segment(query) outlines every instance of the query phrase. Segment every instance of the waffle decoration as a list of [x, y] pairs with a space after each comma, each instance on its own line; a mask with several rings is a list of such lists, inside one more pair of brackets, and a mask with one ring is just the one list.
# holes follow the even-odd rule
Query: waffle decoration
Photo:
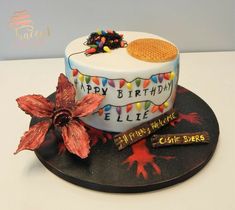
[[158, 39], [150, 38], [145, 38], [143, 39], [138, 39], [133, 41], [128, 44], [127, 50], [129, 54], [137, 59], [144, 61], [151, 62], [166, 62], [175, 59], [178, 53], [178, 49], [172, 44], [166, 41]]

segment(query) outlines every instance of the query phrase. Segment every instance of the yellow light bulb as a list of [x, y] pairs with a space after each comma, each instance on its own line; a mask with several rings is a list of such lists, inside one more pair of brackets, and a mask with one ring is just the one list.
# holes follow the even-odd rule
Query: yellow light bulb
[[132, 90], [132, 83], [127, 83], [126, 85], [129, 90]]
[[142, 104], [138, 102], [139, 103], [134, 104], [136, 105], [136, 108], [139, 112], [141, 110], [142, 106]]
[[85, 81], [84, 80], [84, 75], [83, 74], [79, 74], [79, 76], [78, 77], [81, 82]]

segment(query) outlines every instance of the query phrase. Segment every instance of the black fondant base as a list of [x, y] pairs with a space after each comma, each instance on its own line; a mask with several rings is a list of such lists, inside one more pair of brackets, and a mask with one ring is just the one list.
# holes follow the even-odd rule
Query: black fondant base
[[[71, 154], [65, 150], [61, 143], [61, 136], [52, 131], [49, 132], [44, 143], [35, 153], [42, 163], [52, 172], [63, 179], [83, 187], [101, 191], [114, 192], [141, 192], [154, 190], [169, 186], [183, 181], [189, 178], [203, 168], [213, 155], [217, 144], [219, 133], [219, 128], [217, 120], [213, 112], [205, 102], [193, 93], [184, 88], [179, 86], [177, 92], [175, 107], [180, 114], [178, 121], [175, 125], [169, 125], [159, 131], [160, 134], [177, 133], [185, 133], [201, 131], [208, 131], [210, 136], [210, 144], [166, 147], [157, 149], [151, 147], [150, 137], [144, 139], [133, 145], [119, 152], [111, 139], [113, 134], [91, 128], [87, 128], [91, 139], [92, 146], [90, 154], [88, 158], [83, 160], [76, 156]], [[38, 119], [32, 118], [31, 125], [36, 123]], [[55, 93], [48, 98], [54, 100]]]

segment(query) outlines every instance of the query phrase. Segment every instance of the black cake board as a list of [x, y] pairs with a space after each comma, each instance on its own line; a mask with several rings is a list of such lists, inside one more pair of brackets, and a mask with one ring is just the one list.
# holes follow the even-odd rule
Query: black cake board
[[[64, 149], [60, 135], [55, 133], [55, 131], [51, 131], [47, 134], [46, 139], [42, 146], [35, 152], [41, 163], [53, 173], [65, 180], [83, 187], [99, 191], [129, 193], [152, 191], [179, 183], [191, 177], [203, 168], [211, 158], [216, 148], [219, 134], [219, 126], [215, 115], [209, 106], [199, 97], [185, 88], [178, 86], [175, 104], [175, 108], [180, 114], [178, 121], [175, 125], [168, 125], [157, 132], [160, 134], [186, 133], [202, 131], [208, 131], [210, 138], [210, 144], [191, 145], [164, 147], [156, 149], [152, 148], [150, 140], [151, 136], [148, 137], [131, 146], [119, 152], [113, 141], [112, 137], [115, 133], [106, 132], [89, 127], [87, 130], [90, 136], [92, 147], [88, 158], [82, 159], [70, 153]], [[30, 126], [38, 122], [37, 118], [33, 118], [31, 122]], [[55, 92], [48, 99], [55, 100]]]

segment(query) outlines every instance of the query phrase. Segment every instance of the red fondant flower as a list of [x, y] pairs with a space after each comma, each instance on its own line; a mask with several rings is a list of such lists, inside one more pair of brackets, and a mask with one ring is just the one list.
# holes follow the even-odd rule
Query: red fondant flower
[[76, 92], [74, 87], [63, 74], [60, 74], [57, 87], [56, 94], [56, 98], [55, 103], [52, 102], [40, 95], [28, 95], [20, 97], [16, 100], [20, 108], [28, 114], [35, 117], [39, 118], [43, 118], [44, 120], [32, 126], [24, 135], [21, 139], [18, 148], [15, 153], [15, 154], [25, 149], [30, 150], [34, 150], [40, 147], [45, 138], [45, 136], [51, 126], [52, 125], [57, 127], [61, 132], [65, 146], [68, 150], [70, 152], [77, 155], [82, 158], [86, 158], [88, 156], [90, 148], [89, 141], [90, 143], [89, 137], [85, 129], [79, 122], [74, 119], [77, 117], [83, 117], [88, 115], [92, 113], [100, 104], [104, 97], [100, 95], [96, 94], [89, 94], [83, 97], [81, 101], [75, 101]]

